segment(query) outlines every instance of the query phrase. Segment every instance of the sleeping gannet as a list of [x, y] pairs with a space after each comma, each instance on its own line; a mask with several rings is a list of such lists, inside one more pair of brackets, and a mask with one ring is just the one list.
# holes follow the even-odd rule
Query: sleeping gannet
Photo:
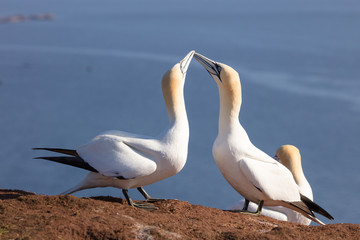
[[[233, 69], [225, 64], [216, 62], [197, 53], [193, 56], [209, 73], [215, 81], [219, 89], [220, 103], [220, 108], [218, 128], [218, 135], [213, 145], [213, 156], [218, 167], [225, 178], [231, 186], [247, 200], [258, 204], [258, 209], [254, 214], [259, 214], [263, 206], [281, 206], [295, 210], [306, 217], [320, 224], [324, 224], [313, 215], [313, 211], [321, 214], [330, 219], [334, 218], [322, 208], [300, 193], [297, 185], [290, 171], [283, 165], [272, 158], [252, 144], [245, 130], [241, 125], [239, 121], [239, 114], [242, 101], [240, 79], [238, 73]], [[248, 211], [245, 203], [243, 212]]]
[[[301, 162], [301, 158], [300, 151], [295, 146], [291, 145], [283, 145], [277, 149], [275, 157], [276, 161], [277, 160], [290, 170], [297, 185], [300, 193], [308, 198], [313, 201], [313, 195], [311, 187], [306, 178], [303, 172]], [[268, 216], [279, 220], [302, 224], [303, 225], [310, 225], [311, 221], [309, 218], [305, 217], [297, 212], [287, 208], [280, 206], [270, 206], [262, 209], [261, 214], [262, 215]], [[240, 201], [231, 207], [230, 210], [234, 210], [239, 209], [244, 205], [244, 200], [240, 200]], [[247, 210], [253, 211], [257, 211], [258, 205], [254, 203], [250, 202]]]
[[188, 150], [189, 132], [189, 128], [183, 92], [187, 70], [195, 52], [191, 50], [183, 60], [176, 64], [168, 71], [164, 75], [161, 82], [163, 94], [170, 122], [170, 126], [163, 134], [156, 138], [147, 137], [115, 130], [105, 132], [97, 136], [88, 143], [79, 147], [77, 150], [73, 150], [52, 148], [33, 148], [36, 150], [46, 150], [65, 154], [71, 156], [51, 157], [38, 157], [38, 159], [43, 159], [57, 162], [85, 169], [91, 172], [79, 184], [61, 194], [70, 194], [80, 190], [99, 187], [113, 187], [121, 189], [129, 205], [137, 207], [153, 209], [155, 207], [150, 204], [146, 204], [134, 203], [128, 194], [128, 189], [137, 188], [146, 199], [149, 202], [157, 200], [152, 198], [144, 191], [143, 186], [148, 185], [177, 174], [184, 166], [186, 162]]

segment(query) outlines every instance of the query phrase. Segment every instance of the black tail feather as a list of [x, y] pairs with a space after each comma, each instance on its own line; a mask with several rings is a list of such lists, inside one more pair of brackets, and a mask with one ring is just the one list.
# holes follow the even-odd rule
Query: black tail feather
[[34, 159], [42, 159], [60, 163], [64, 164], [69, 165], [80, 168], [90, 171], [95, 172], [99, 172], [94, 168], [92, 167], [80, 157], [38, 157]]
[[317, 204], [315, 203], [311, 200], [305, 196], [301, 194], [301, 199], [306, 205], [310, 210], [320, 214], [331, 220], [335, 219], [325, 210]]
[[76, 151], [77, 150], [68, 149], [52, 148], [33, 148], [33, 150], [43, 150], [55, 152], [64, 154], [73, 156], [78, 157], [80, 157]]
[[310, 210], [306, 204], [301, 201], [297, 201], [299, 202], [288, 202], [289, 204], [305, 213], [313, 217], [315, 217], [315, 216], [311, 210]]

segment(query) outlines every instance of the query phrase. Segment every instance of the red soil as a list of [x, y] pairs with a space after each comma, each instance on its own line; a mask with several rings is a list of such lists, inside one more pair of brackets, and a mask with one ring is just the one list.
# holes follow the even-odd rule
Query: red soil
[[324, 226], [305, 226], [279, 221], [263, 216], [253, 216], [237, 213], [233, 213], [176, 200], [167, 200], [154, 203], [159, 209], [152, 212], [128, 206], [125, 200], [119, 198], [107, 197], [79, 198], [72, 196], [45, 196], [19, 190], [0, 190], [0, 239], [283, 239], [360, 239], [360, 225], [354, 224], [331, 224]]

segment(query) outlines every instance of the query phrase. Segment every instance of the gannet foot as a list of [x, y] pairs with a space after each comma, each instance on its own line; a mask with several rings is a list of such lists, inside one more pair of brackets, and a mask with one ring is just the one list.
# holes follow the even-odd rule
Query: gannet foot
[[144, 203], [137, 203], [133, 202], [133, 200], [129, 197], [128, 192], [128, 190], [127, 189], [123, 189], [122, 191], [129, 205], [135, 207], [151, 211], [154, 210], [159, 209], [152, 204]]
[[150, 202], [151, 203], [156, 202], [169, 200], [167, 199], [153, 198], [150, 198], [146, 199], [146, 202]]
[[245, 214], [259, 216], [261, 212], [264, 201], [262, 200], [259, 202], [257, 211], [255, 212], [248, 211], [247, 209], [249, 202], [246, 198], [245, 201], [244, 206], [242, 210], [226, 210], [224, 211], [235, 212]]
[[132, 202], [132, 204], [128, 204], [134, 207], [140, 208], [142, 209], [151, 211], [159, 209], [159, 208], [155, 206], [152, 204], [140, 203], [136, 203]]
[[149, 196], [151, 195], [147, 194], [147, 193], [142, 187], [138, 187], [137, 190], [143, 195], [146, 200], [146, 202], [150, 202], [151, 203], [153, 202], [164, 201], [168, 199], [153, 198]]
[[240, 213], [244, 214], [257, 216], [260, 215], [260, 212], [256, 211], [257, 212], [253, 212], [246, 210], [223, 210], [226, 211], [236, 213]]

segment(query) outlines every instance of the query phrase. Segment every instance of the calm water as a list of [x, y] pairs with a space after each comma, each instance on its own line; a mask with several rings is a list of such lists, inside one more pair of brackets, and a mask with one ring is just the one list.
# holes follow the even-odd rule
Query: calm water
[[[52, 21], [30, 21], [0, 25], [0, 187], [32, 191], [43, 194], [57, 194], [75, 185], [86, 175], [86, 171], [31, 158], [42, 154], [31, 151], [32, 147], [49, 147], [76, 148], [104, 130], [116, 129], [153, 136], [159, 134], [168, 122], [160, 86], [161, 75], [170, 67], [193, 49], [215, 60], [227, 63], [239, 71], [243, 89], [243, 103], [240, 119], [254, 144], [272, 156], [277, 148], [284, 144], [294, 144], [301, 149], [305, 174], [313, 188], [315, 201], [334, 215], [336, 222], [360, 223], [360, 211], [358, 207], [360, 182], [360, 67], [360, 3], [356, 1], [272, 1], [271, 6], [264, 0], [251, 2], [247, 1], [162, 1], [77, 1], [0, 1], [0, 16], [52, 12], [56, 18]], [[217, 134], [218, 96], [216, 85], [206, 71], [194, 60], [187, 74], [185, 94], [190, 125], [190, 140], [188, 161], [185, 167], [178, 175], [147, 187], [148, 192], [155, 197], [176, 198], [198, 204], [225, 209], [241, 198], [224, 180], [212, 159], [211, 146]], [[105, 195], [122, 196], [121, 190], [107, 188], [82, 191], [75, 196]], [[134, 199], [142, 199], [136, 191], [130, 191]]]

